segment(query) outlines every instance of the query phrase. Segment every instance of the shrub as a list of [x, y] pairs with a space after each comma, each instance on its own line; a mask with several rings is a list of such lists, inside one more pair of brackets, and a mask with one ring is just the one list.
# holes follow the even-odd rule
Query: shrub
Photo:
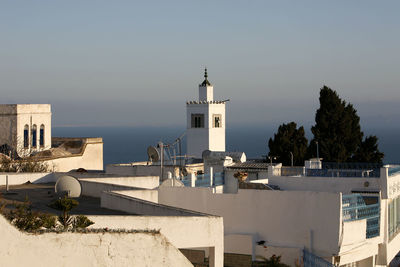
[[35, 211], [33, 211], [30, 203], [27, 199], [24, 203], [15, 205], [15, 210], [10, 210], [8, 213], [4, 214], [7, 219], [19, 229], [21, 230], [30, 232], [35, 231], [43, 227], [48, 229], [55, 228], [56, 224], [55, 221], [55, 217], [51, 215]]
[[95, 223], [94, 222], [90, 220], [90, 219], [83, 215], [76, 215], [72, 223], [72, 227], [75, 228], [86, 228], [91, 225]]
[[58, 199], [50, 204], [48, 206], [52, 208], [58, 210], [62, 212], [58, 217], [58, 220], [62, 225], [66, 230], [72, 223], [73, 219], [69, 214], [69, 213], [74, 207], [78, 206], [79, 202], [66, 196], [63, 197], [65, 198], [62, 198]]

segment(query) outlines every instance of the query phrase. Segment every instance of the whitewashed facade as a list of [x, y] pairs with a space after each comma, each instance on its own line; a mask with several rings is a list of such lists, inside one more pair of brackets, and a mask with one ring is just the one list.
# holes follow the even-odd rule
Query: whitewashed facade
[[20, 156], [24, 156], [36, 151], [46, 150], [51, 148], [51, 106], [48, 104], [4, 104], [0, 106], [0, 145], [6, 144], [16, 151]]
[[202, 153], [204, 150], [219, 151], [225, 151], [225, 134], [226, 124], [225, 111], [226, 101], [218, 101], [214, 100], [213, 85], [208, 81], [207, 70], [205, 70], [204, 81], [199, 86], [199, 97], [198, 101], [189, 101], [186, 103], [187, 111], [187, 131], [186, 135], [187, 141], [187, 154], [189, 157], [202, 158]]

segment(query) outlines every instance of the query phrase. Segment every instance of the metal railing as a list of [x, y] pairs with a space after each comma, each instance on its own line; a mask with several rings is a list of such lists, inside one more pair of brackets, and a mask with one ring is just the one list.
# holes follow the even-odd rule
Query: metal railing
[[342, 195], [342, 214], [344, 222], [351, 221], [367, 219], [366, 238], [370, 238], [374, 237], [379, 236], [380, 232], [380, 203], [373, 204], [367, 205], [366, 204], [363, 198], [360, 194], [353, 194], [349, 195]]
[[305, 174], [305, 168], [303, 167], [281, 167], [281, 176], [304, 176]]
[[378, 236], [379, 236], [380, 232], [380, 223], [379, 225], [380, 220], [379, 217], [375, 217], [373, 218], [367, 219], [367, 223], [366, 238], [372, 238]]
[[306, 169], [306, 176], [317, 177], [337, 177], [344, 178], [348, 177], [351, 178], [364, 177], [379, 178], [380, 176], [380, 170], [379, 168], [377, 169]]
[[[210, 178], [210, 174], [199, 174], [201, 175], [196, 175], [195, 186], [196, 187], [210, 187], [211, 185]], [[216, 186], [223, 185], [225, 181], [223, 172], [218, 172], [220, 173], [214, 173], [213, 176], [212, 186]], [[184, 177], [183, 176], [182, 182], [186, 187], [190, 187], [191, 185], [191, 176], [189, 175]]]
[[305, 249], [303, 249], [303, 259], [304, 267], [335, 267], [335, 265], [318, 256], [317, 256]]
[[223, 172], [218, 172], [220, 173], [214, 173], [213, 180], [214, 178], [213, 182], [215, 186], [223, 185], [225, 183], [224, 174]]
[[389, 176], [393, 176], [399, 174], [400, 172], [400, 165], [389, 165], [388, 170], [388, 174]]

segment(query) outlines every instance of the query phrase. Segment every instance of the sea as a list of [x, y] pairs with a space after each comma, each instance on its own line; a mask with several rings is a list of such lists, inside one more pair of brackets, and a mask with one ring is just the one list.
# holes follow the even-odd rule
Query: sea
[[[156, 146], [159, 140], [166, 144], [171, 144], [180, 136], [184, 133], [186, 127], [181, 127], [177, 126], [173, 127], [166, 127], [52, 127], [52, 136], [61, 137], [102, 137], [104, 142], [103, 149], [103, 154], [104, 164], [127, 163], [137, 161], [144, 161], [148, 160], [147, 151], [148, 146]], [[261, 158], [268, 154], [268, 140], [273, 136], [277, 129], [271, 126], [257, 127], [243, 127], [237, 126], [226, 129], [226, 151], [240, 151], [246, 153], [247, 158]], [[384, 163], [400, 163], [400, 129], [374, 129], [366, 132], [366, 134], [373, 134], [378, 136], [379, 140], [379, 150], [385, 153]], [[183, 137], [182, 150], [186, 151], [186, 139]], [[311, 139], [311, 132], [306, 132], [307, 138]]]

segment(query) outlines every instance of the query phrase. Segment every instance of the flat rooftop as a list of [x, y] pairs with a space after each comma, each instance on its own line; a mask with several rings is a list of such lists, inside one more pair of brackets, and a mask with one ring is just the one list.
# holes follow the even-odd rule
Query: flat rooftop
[[[7, 195], [5, 186], [0, 186], [0, 201], [6, 202], [6, 208], [8, 209], [13, 208], [14, 204], [22, 204], [27, 198], [32, 206], [32, 210], [58, 215], [60, 211], [48, 207], [48, 204], [57, 199], [54, 189], [54, 183], [40, 184], [32, 184], [28, 183], [26, 184], [9, 186], [9, 192]], [[125, 212], [101, 208], [100, 204], [101, 204], [100, 198], [82, 196], [78, 198], [75, 198], [80, 204], [69, 213], [75, 215], [128, 215]]]

